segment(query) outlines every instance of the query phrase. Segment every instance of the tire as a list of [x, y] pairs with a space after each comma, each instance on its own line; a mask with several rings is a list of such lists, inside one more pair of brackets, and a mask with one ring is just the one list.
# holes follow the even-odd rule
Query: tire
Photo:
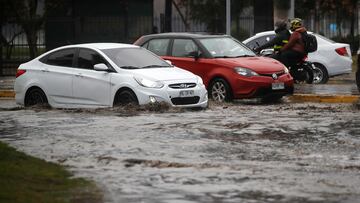
[[314, 73], [314, 82], [312, 83], [317, 84], [324, 84], [328, 82], [329, 76], [327, 70], [324, 65], [317, 63], [315, 63], [313, 64], [315, 69], [313, 69]]
[[303, 67], [304, 72], [305, 76], [305, 82], [308, 84], [312, 84], [314, 81], [314, 70], [312, 66], [312, 63], [306, 62], [304, 62]]
[[114, 99], [113, 107], [114, 106], [121, 106], [130, 104], [139, 105], [138, 100], [134, 92], [130, 90], [126, 89], [122, 90], [120, 90], [116, 95]]
[[38, 105], [48, 105], [48, 101], [46, 96], [44, 92], [39, 88], [31, 88], [26, 94], [24, 103], [25, 107], [28, 107]]
[[232, 97], [230, 85], [229, 86], [228, 82], [221, 78], [216, 78], [210, 83], [208, 91], [209, 93], [209, 97], [213, 100], [219, 102], [228, 102], [232, 100]]

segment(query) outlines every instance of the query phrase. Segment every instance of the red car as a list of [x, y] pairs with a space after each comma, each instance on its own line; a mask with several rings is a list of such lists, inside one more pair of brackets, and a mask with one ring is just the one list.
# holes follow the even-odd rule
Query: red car
[[134, 44], [141, 46], [151, 51], [165, 59], [171, 61], [173, 65], [188, 70], [201, 77], [208, 91], [210, 98], [216, 101], [231, 101], [232, 99], [253, 98], [257, 97], [272, 100], [277, 100], [285, 95], [293, 93], [294, 86], [293, 79], [285, 66], [281, 63], [273, 59], [264, 57], [257, 57], [254, 52], [249, 49], [243, 44], [230, 36], [224, 35], [212, 35], [181, 33], [163, 33], [143, 36], [137, 40]]

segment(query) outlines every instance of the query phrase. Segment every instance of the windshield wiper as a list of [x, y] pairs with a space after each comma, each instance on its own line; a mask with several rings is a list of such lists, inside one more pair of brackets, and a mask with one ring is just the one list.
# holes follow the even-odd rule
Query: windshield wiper
[[170, 67], [172, 66], [158, 65], [147, 65], [149, 66], [145, 66], [141, 68], [159, 68], [166, 67]]
[[254, 57], [254, 55], [240, 55], [238, 56], [234, 56], [237, 57]]
[[237, 56], [216, 56], [213, 58], [232, 58], [247, 57], [253, 57], [253, 55], [239, 55]]
[[139, 67], [133, 66], [122, 66], [119, 68], [128, 69], [139, 69]]
[[233, 58], [235, 57], [229, 56], [216, 56], [213, 58]]

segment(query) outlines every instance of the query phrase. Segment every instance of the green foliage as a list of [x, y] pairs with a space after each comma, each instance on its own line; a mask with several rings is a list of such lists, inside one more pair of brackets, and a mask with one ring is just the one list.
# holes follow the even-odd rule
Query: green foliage
[[102, 195], [93, 183], [80, 178], [71, 178], [72, 175], [59, 165], [51, 163], [32, 157], [28, 156], [23, 153], [19, 152], [3, 143], [0, 142], [0, 202], [6, 202], [19, 203], [23, 202], [30, 203], [50, 202], [54, 203], [61, 202], [101, 202], [102, 198]]

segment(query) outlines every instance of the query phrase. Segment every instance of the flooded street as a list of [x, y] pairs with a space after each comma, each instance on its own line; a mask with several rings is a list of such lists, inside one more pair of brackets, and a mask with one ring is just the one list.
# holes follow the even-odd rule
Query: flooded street
[[26, 109], [13, 107], [10, 101], [0, 101], [0, 140], [7, 143], [28, 154], [64, 165], [77, 176], [85, 177], [96, 181], [104, 191], [106, 202], [186, 203], [245, 202], [257, 203], [274, 202], [317, 202], [347, 202], [352, 203], [359, 202], [360, 196], [360, 105], [346, 104], [290, 103], [286, 101], [278, 104], [260, 104], [252, 101], [238, 102], [223, 105], [211, 103], [207, 110], [189, 110], [166, 108], [139, 108], [97, 109], [83, 110], [34, 108]]

